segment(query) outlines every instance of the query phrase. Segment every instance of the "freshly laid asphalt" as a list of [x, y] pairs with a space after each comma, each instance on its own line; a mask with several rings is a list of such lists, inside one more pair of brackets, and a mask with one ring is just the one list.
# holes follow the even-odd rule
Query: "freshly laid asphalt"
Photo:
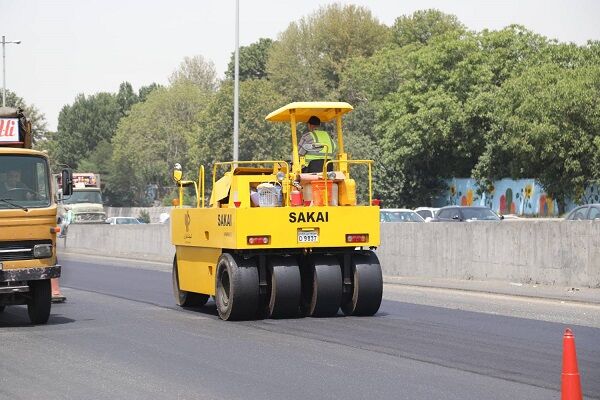
[[[25, 307], [7, 307], [0, 317], [0, 398], [91, 399], [516, 399], [559, 399], [563, 332], [568, 325], [575, 332], [579, 367], [585, 399], [600, 399], [600, 305], [593, 301], [595, 291], [557, 291], [558, 296], [535, 295], [529, 298], [490, 293], [490, 288], [466, 292], [449, 284], [436, 289], [415, 281], [386, 284], [383, 304], [377, 316], [367, 318], [349, 317], [224, 322], [217, 318], [214, 303], [198, 309], [181, 309], [174, 305], [167, 265], [62, 255], [63, 273], [61, 283], [68, 302], [54, 305], [48, 326], [29, 326]], [[513, 284], [507, 290], [526, 290]]]

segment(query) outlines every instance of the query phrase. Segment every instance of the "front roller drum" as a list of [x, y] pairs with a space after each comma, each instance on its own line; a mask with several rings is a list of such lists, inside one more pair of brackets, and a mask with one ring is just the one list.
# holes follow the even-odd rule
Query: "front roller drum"
[[351, 296], [346, 299], [342, 305], [342, 310], [345, 315], [364, 316], [371, 316], [377, 313], [381, 304], [383, 291], [383, 281], [381, 267], [377, 256], [371, 251], [365, 254], [353, 254], [351, 258], [352, 288]]
[[173, 291], [175, 299], [177, 305], [183, 307], [197, 307], [205, 305], [209, 298], [209, 295], [185, 291], [181, 290], [179, 284], [178, 271], [177, 258], [176, 255], [173, 262], [172, 275], [172, 281]]
[[309, 259], [309, 264], [303, 275], [302, 302], [302, 310], [304, 315], [315, 317], [331, 317], [336, 315], [341, 305], [343, 288], [341, 268], [337, 258], [333, 256], [315, 255]]
[[246, 260], [239, 256], [227, 253], [223, 253], [219, 258], [217, 266], [216, 293], [215, 298], [218, 314], [221, 319], [230, 321], [237, 320], [250, 320], [256, 317], [259, 304], [259, 279], [258, 270], [254, 262], [250, 259]]

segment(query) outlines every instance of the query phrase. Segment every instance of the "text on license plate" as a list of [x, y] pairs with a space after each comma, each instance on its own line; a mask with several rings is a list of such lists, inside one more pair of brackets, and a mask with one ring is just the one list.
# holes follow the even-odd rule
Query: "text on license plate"
[[309, 231], [298, 231], [298, 242], [301, 243], [311, 243], [318, 242], [319, 240], [319, 236], [317, 231], [313, 230]]

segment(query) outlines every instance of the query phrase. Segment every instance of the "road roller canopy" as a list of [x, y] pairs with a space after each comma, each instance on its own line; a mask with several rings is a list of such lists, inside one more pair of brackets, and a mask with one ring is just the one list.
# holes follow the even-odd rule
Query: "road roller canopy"
[[349, 104], [345, 102], [292, 102], [270, 113], [265, 119], [272, 122], [290, 122], [292, 111], [295, 111], [296, 122], [307, 122], [311, 116], [316, 116], [323, 122], [328, 122], [335, 119], [336, 115], [342, 115], [353, 110], [353, 107]]

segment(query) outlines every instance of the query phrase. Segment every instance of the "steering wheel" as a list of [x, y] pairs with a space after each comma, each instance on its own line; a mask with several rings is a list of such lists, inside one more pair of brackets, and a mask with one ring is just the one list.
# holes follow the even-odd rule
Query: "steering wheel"
[[21, 200], [26, 199], [27, 199], [27, 194], [31, 194], [32, 195], [32, 199], [39, 200], [39, 193], [31, 189], [27, 188], [13, 188], [6, 190], [7, 194], [14, 193], [23, 193]]

